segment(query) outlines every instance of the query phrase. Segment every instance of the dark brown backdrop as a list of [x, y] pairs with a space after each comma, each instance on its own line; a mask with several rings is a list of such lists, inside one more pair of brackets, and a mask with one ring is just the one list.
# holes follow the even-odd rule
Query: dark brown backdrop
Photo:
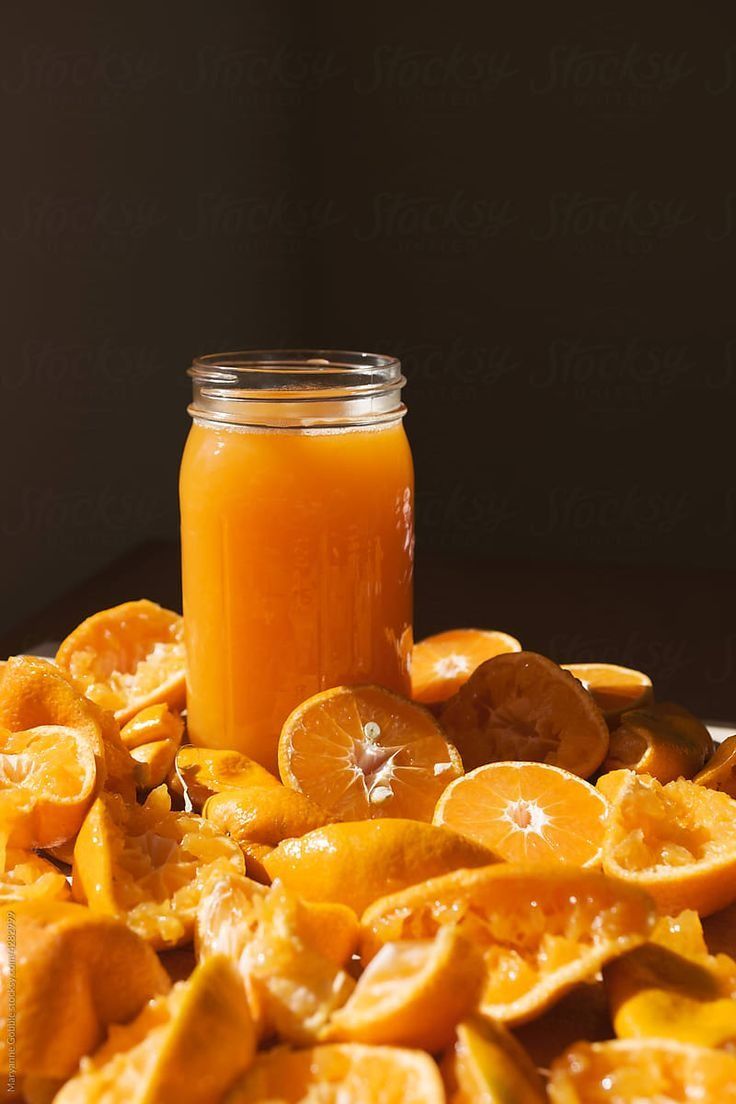
[[[227, 347], [314, 343], [396, 352], [406, 361], [411, 434], [417, 463], [419, 555], [480, 566], [488, 587], [481, 613], [492, 620], [493, 593], [505, 587], [493, 561], [544, 562], [731, 568], [736, 558], [736, 509], [732, 432], [736, 353], [733, 289], [736, 195], [732, 148], [736, 82], [736, 23], [697, 3], [493, 4], [194, 3], [172, 5], [20, 4], [3, 11], [1, 87], [6, 114], [0, 219], [4, 351], [0, 379], [2, 506], [0, 514], [1, 629], [5, 629], [147, 538], [176, 539], [176, 471], [186, 425], [186, 366], [193, 353]], [[734, 603], [731, 575], [711, 600]]]

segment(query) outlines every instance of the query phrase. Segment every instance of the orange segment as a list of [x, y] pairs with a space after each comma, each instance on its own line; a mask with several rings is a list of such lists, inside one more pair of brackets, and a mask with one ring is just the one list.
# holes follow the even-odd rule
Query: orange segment
[[377, 898], [460, 867], [484, 866], [496, 859], [488, 849], [447, 829], [412, 820], [388, 819], [331, 824], [297, 839], [284, 840], [263, 862], [270, 877], [281, 879], [284, 885], [306, 900], [335, 902], [347, 905], [359, 913]]
[[663, 786], [654, 779], [630, 773], [613, 800], [604, 839], [603, 870], [651, 893], [662, 913], [673, 914], [692, 907], [704, 916], [736, 900], [736, 802], [726, 794], [712, 791], [687, 780], [674, 781]]
[[120, 724], [148, 705], [165, 702], [175, 709], [182, 709], [185, 699], [185, 685], [183, 623], [181, 616], [147, 600], [130, 601], [97, 613], [83, 621], [61, 644], [56, 656], [56, 663], [69, 673], [87, 697], [114, 713]]
[[500, 654], [521, 651], [521, 644], [512, 636], [496, 630], [454, 629], [428, 637], [414, 645], [411, 664], [412, 698], [416, 701], [429, 705], [447, 701], [467, 680], [475, 669], [483, 662]]
[[551, 1104], [659, 1104], [689, 1104], [696, 1101], [711, 1104], [734, 1104], [736, 1100], [736, 1056], [708, 1048], [661, 1040], [620, 1040], [591, 1044], [579, 1042], [553, 1063], [548, 1088]]
[[137, 782], [140, 789], [151, 789], [163, 783], [171, 770], [183, 737], [184, 725], [180, 715], [170, 710], [165, 703], [145, 707], [129, 720], [121, 730], [121, 740], [137, 764]]
[[406, 817], [430, 821], [436, 800], [447, 784], [462, 773], [462, 763], [456, 749], [449, 743], [435, 718], [426, 709], [378, 686], [340, 687], [314, 695], [292, 712], [284, 724], [279, 742], [279, 770], [284, 784], [304, 794], [336, 817], [348, 819], [383, 817]]
[[449, 1045], [458, 1021], [473, 1009], [480, 995], [483, 967], [482, 955], [454, 929], [444, 928], [439, 931], [433, 940], [390, 943], [383, 946], [366, 968], [346, 1004], [332, 1016], [323, 1037], [328, 1040], [417, 1047], [434, 1053]]
[[448, 735], [458, 749], [467, 771], [490, 762], [515, 760], [548, 762], [586, 778], [599, 767], [608, 750], [609, 732], [601, 711], [576, 678], [545, 657], [529, 652], [519, 652], [499, 656], [482, 664], [446, 705], [441, 718]]
[[706, 764], [695, 776], [694, 781], [700, 785], [711, 789], [721, 791], [736, 799], [736, 735], [727, 738], [717, 746], [713, 755]]
[[68, 899], [70, 892], [66, 878], [57, 867], [47, 860], [31, 851], [6, 849], [2, 857], [0, 880], [0, 904], [4, 905], [14, 902], [37, 900], [50, 901], [63, 901]]
[[[15, 1007], [12, 1040], [14, 1044], [14, 1071], [19, 1082], [29, 1076], [62, 1080], [74, 1074], [80, 1059], [99, 1045], [109, 1024], [130, 1021], [150, 998], [168, 991], [170, 982], [153, 949], [116, 919], [95, 915], [78, 904], [52, 901], [25, 901], [0, 909], [0, 955], [6, 964], [13, 950], [15, 959]], [[7, 980], [3, 982], [4, 998], [0, 1007], [0, 1071], [8, 1078], [10, 1040]]]
[[280, 787], [279, 780], [257, 762], [236, 751], [200, 748], [188, 745], [180, 749], [176, 757], [175, 770], [168, 783], [173, 792], [183, 795], [195, 810], [200, 810], [209, 797], [217, 793], [243, 789], [253, 786], [264, 787], [269, 786]]
[[454, 926], [482, 950], [485, 963], [485, 982], [480, 1008], [483, 1013], [510, 1025], [533, 1018], [556, 1001], [573, 986], [595, 974], [604, 963], [642, 943], [654, 923], [654, 906], [647, 894], [597, 872], [567, 866], [500, 864], [477, 870], [459, 870], [376, 901], [362, 916], [364, 962], [371, 959], [385, 942], [430, 938], [444, 925]]
[[15, 733], [0, 728], [0, 829], [11, 845], [18, 847], [49, 847], [61, 844], [76, 834], [94, 797], [97, 775], [94, 751], [86, 736], [73, 728], [57, 725], [45, 725]]
[[92, 1056], [84, 1059], [79, 1073], [66, 1083], [54, 1099], [54, 1104], [131, 1104], [178, 1102], [182, 1104], [210, 1104], [217, 1101], [238, 1076], [251, 1064], [255, 1049], [254, 1029], [242, 984], [232, 964], [224, 957], [213, 957], [196, 969], [188, 980], [177, 983], [169, 994], [152, 1000], [131, 1024], [111, 1028], [107, 1041]]
[[87, 903], [92, 912], [123, 917], [130, 927], [158, 948], [182, 944], [192, 937], [196, 910], [205, 880], [217, 871], [243, 872], [244, 862], [240, 849], [196, 814], [172, 813], [166, 788], [160, 787], [149, 795], [144, 805], [125, 806], [116, 795], [103, 795], [94, 803], [78, 835], [74, 850], [72, 889], [74, 899]]
[[664, 784], [680, 777], [690, 778], [700, 770], [713, 751], [713, 741], [706, 726], [686, 709], [673, 703], [664, 702], [623, 713], [618, 726], [611, 735], [608, 755], [604, 764], [604, 770], [630, 769], [640, 773], [650, 775]]
[[644, 706], [653, 701], [653, 689], [651, 679], [641, 671], [614, 664], [585, 662], [560, 665], [578, 679], [593, 697], [609, 723], [617, 720], [623, 712]]
[[226, 1098], [223, 1104], [332, 1104], [445, 1104], [444, 1090], [437, 1066], [428, 1055], [420, 1051], [389, 1047], [376, 1047], [357, 1044], [332, 1044], [299, 1051], [277, 1049], [258, 1057], [251, 1068]]
[[522, 1046], [502, 1025], [481, 1017], [474, 1017], [458, 1025], [455, 1045], [442, 1064], [449, 1104], [544, 1104], [547, 1100], [544, 1085], [534, 1064]]
[[506, 862], [538, 861], [561, 861], [589, 867], [599, 862], [608, 807], [605, 797], [589, 784], [575, 775], [549, 764], [512, 762], [488, 764], [452, 782], [439, 799], [432, 823], [447, 827], [484, 845]]

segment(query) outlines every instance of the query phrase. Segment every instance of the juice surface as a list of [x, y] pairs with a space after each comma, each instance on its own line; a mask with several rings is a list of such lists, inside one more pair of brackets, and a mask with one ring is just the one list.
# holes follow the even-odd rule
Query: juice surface
[[387, 427], [344, 431], [245, 430], [193, 425], [183, 455], [180, 483], [184, 606], [188, 671], [188, 730], [193, 744], [239, 749], [275, 772], [278, 737], [287, 714], [309, 695], [339, 684], [376, 683], [407, 694], [411, 645], [413, 542], [413, 471], [409, 445], [400, 421]]

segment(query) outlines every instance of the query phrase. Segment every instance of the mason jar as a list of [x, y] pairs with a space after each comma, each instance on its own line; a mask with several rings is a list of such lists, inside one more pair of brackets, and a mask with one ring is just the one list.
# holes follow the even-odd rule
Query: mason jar
[[183, 591], [187, 660], [189, 739], [198, 746], [238, 749], [275, 772], [280, 728], [291, 710], [309, 696], [337, 685], [375, 683], [408, 694], [412, 628], [413, 524], [413, 465], [403, 423], [401, 364], [396, 358], [365, 353], [297, 350], [239, 352], [199, 357], [188, 371], [193, 380], [192, 424], [182, 459], [180, 489]]

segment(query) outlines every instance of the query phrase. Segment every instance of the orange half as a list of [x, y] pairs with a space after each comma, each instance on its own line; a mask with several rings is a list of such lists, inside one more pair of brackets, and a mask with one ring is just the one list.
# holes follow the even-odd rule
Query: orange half
[[100, 706], [114, 713], [118, 723], [123, 724], [146, 706], [167, 702], [173, 709], [182, 709], [185, 699], [185, 660], [182, 616], [147, 600], [137, 600], [98, 612], [85, 620], [62, 642], [56, 656], [56, 663], [70, 674], [84, 694]]
[[552, 1064], [548, 1090], [551, 1104], [639, 1104], [659, 1102], [663, 1104], [682, 1104], [700, 1102], [712, 1104], [736, 1104], [736, 1056], [710, 1048], [654, 1038], [638, 1040], [616, 1040], [590, 1044], [582, 1041], [570, 1048]]
[[411, 674], [413, 699], [427, 705], [445, 702], [465, 683], [472, 673], [482, 662], [501, 654], [521, 651], [521, 645], [518, 640], [506, 633], [497, 630], [453, 629], [426, 638], [415, 644], [412, 655]]
[[422, 1051], [395, 1047], [354, 1044], [329, 1044], [302, 1050], [277, 1049], [258, 1055], [252, 1066], [227, 1096], [227, 1104], [261, 1104], [266, 1101], [281, 1104], [303, 1104], [307, 1101], [322, 1104], [445, 1104], [445, 1095], [438, 1068], [430, 1056]]
[[433, 938], [441, 927], [451, 926], [483, 953], [485, 980], [479, 1011], [507, 1024], [519, 1024], [536, 1017], [576, 985], [592, 976], [607, 962], [643, 943], [654, 924], [654, 903], [646, 893], [597, 872], [561, 864], [521, 864], [501, 863], [483, 868], [457, 870], [372, 902], [361, 917], [361, 958], [367, 964], [384, 944], [405, 940]]
[[474, 1009], [480, 996], [483, 977], [483, 960], [480, 950], [449, 926], [439, 930], [433, 940], [418, 940], [385, 944], [365, 969], [348, 1001], [333, 1014], [322, 1037], [326, 1040], [416, 1047], [435, 1053], [450, 1045], [457, 1023]]
[[662, 785], [649, 776], [626, 772], [621, 781], [616, 780], [603, 846], [603, 867], [607, 873], [650, 892], [662, 914], [673, 915], [687, 909], [696, 909], [702, 918], [736, 901], [736, 801], [724, 793], [711, 790], [690, 781], [681, 779]]
[[455, 781], [445, 790], [436, 807], [433, 823], [447, 827], [486, 846], [506, 862], [535, 862], [562, 861], [581, 866], [592, 866], [600, 861], [608, 804], [604, 796], [587, 782], [560, 768], [538, 763], [501, 762], [480, 767]]
[[56, 846], [65, 842], [77, 833], [95, 796], [97, 770], [94, 749], [85, 734], [73, 728], [59, 725], [45, 725], [16, 733], [0, 729], [0, 831], [13, 846], [24, 848]]
[[0, 873], [0, 906], [15, 902], [36, 900], [45, 901], [66, 901], [70, 895], [69, 885], [63, 873], [48, 860], [31, 851], [11, 849], [3, 852]]
[[544, 762], [564, 768], [582, 777], [587, 777], [599, 767], [608, 751], [609, 731], [598, 705], [575, 677], [544, 656], [523, 650], [498, 656], [483, 663], [447, 704], [441, 714], [442, 726], [459, 751], [466, 771], [487, 763], [512, 760]]
[[653, 691], [651, 679], [641, 671], [614, 664], [581, 662], [560, 665], [576, 677], [591, 694], [609, 722], [619, 717], [622, 712], [643, 706], [653, 701]]
[[279, 769], [283, 782], [338, 818], [355, 819], [394, 817], [431, 821], [435, 803], [446, 785], [462, 773], [462, 763], [456, 748], [449, 743], [436, 719], [424, 708], [377, 686], [340, 687], [314, 695], [292, 712], [284, 724], [279, 743]]

